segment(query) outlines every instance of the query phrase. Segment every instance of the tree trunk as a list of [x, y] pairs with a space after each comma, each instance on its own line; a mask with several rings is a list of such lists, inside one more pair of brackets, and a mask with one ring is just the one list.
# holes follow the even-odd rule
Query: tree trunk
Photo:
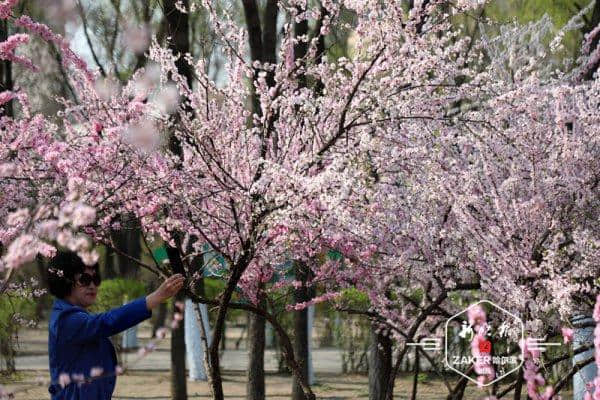
[[[126, 255], [134, 259], [140, 259], [141, 249], [140, 239], [141, 229], [139, 222], [133, 213], [121, 215], [121, 220], [122, 226], [120, 230], [111, 231], [111, 235], [115, 246], [120, 252], [114, 252], [111, 248], [107, 252], [106, 269], [110, 269], [114, 278], [115, 254], [120, 278], [129, 279], [133, 280], [137, 279], [139, 269]], [[138, 345], [137, 335], [138, 331], [137, 325], [126, 330], [122, 335], [122, 349], [136, 349]]]
[[415, 400], [417, 399], [418, 379], [420, 363], [419, 356], [419, 351], [418, 347], [415, 347], [414, 366], [413, 384], [411, 398], [411, 400]]
[[[172, 400], [187, 400], [187, 387], [185, 361], [186, 354], [185, 343], [185, 333], [184, 324], [180, 323], [178, 327], [172, 330], [171, 343], [171, 377], [170, 384]], [[174, 273], [178, 273], [185, 274], [180, 254], [178, 248], [167, 246], [166, 250], [168, 255], [171, 267]], [[183, 292], [180, 291], [173, 299], [174, 302], [184, 302], [185, 297]], [[180, 244], [176, 234], [176, 246]], [[178, 311], [174, 308], [174, 312]]]
[[[9, 60], [0, 60], [0, 83], [2, 87], [0, 91], [9, 91], [13, 90], [12, 67], [12, 62]], [[0, 42], [4, 42], [8, 38], [9, 34], [8, 27], [8, 21], [4, 20], [0, 22]], [[10, 117], [14, 117], [13, 100], [10, 100], [2, 106], [4, 109], [4, 115]]]
[[[469, 381], [469, 380], [465, 378], [460, 380], [459, 381], [453, 391], [447, 396], [447, 400], [462, 400], [464, 397], [464, 392], [466, 388]], [[520, 400], [520, 396], [518, 399]]]
[[386, 390], [388, 386], [392, 369], [392, 342], [389, 336], [385, 335], [381, 332], [377, 332], [377, 324], [372, 322], [370, 331], [371, 341], [371, 345], [369, 357], [369, 367], [368, 371], [369, 381], [369, 400], [385, 400]]
[[[308, 310], [306, 309], [294, 312], [294, 353], [300, 367], [303, 383], [308, 385], [308, 378], [309, 374], [308, 363], [309, 356], [308, 329]], [[311, 297], [310, 291], [306, 284], [308, 280], [309, 272], [309, 268], [301, 262], [295, 262], [294, 264], [296, 279], [302, 282], [302, 286], [295, 290], [295, 302], [298, 303], [309, 301]], [[298, 378], [294, 376], [292, 391], [292, 400], [306, 400], [301, 384], [298, 380]]]
[[[184, 324], [180, 323], [178, 327], [172, 330], [171, 343], [171, 379], [170, 383], [172, 400], [187, 400], [187, 387], [185, 363], [186, 352], [185, 345], [185, 333]], [[166, 250], [173, 273], [185, 274], [181, 257], [178, 250], [180, 241], [177, 234], [175, 235], [176, 247], [167, 246]], [[183, 302], [185, 298], [184, 293], [180, 291], [173, 299], [174, 302]]]
[[106, 256], [104, 266], [105, 266], [104, 270], [104, 274], [106, 279], [113, 279], [116, 277], [114, 257], [114, 251], [112, 248], [106, 247]]
[[[185, 344], [185, 335], [184, 324], [180, 323], [178, 327], [172, 330], [171, 343], [171, 400], [187, 400], [187, 386], [185, 364], [186, 351]], [[174, 298], [174, 301], [179, 301], [184, 302], [185, 300], [183, 293], [179, 292]]]
[[[258, 6], [256, 0], [243, 0], [245, 20], [247, 29], [252, 60], [276, 63], [276, 35], [278, 8], [277, 0], [267, 0], [262, 18], [263, 22], [262, 29]], [[265, 348], [265, 317], [250, 312], [248, 323], [248, 350], [249, 362], [247, 376], [247, 400], [265, 400], [265, 392], [264, 352]], [[253, 89], [252, 96], [252, 113], [260, 115], [262, 111], [259, 104], [259, 100]], [[274, 86], [274, 73], [269, 71], [266, 82], [270, 86]], [[266, 302], [261, 298], [262, 308], [266, 307]], [[258, 78], [255, 71], [254, 79]]]
[[514, 395], [514, 400], [520, 400], [521, 398], [522, 388], [524, 376], [523, 375], [523, 369], [522, 367], [518, 369], [518, 374], [517, 381], [515, 386]]
[[239, 281], [243, 272], [247, 266], [246, 260], [243, 260], [243, 265], [235, 264], [231, 266], [231, 275], [228, 280], [224, 290], [220, 297], [217, 314], [214, 327], [212, 340], [209, 351], [210, 368], [209, 373], [209, 381], [211, 385], [212, 394], [214, 400], [224, 400], [223, 386], [223, 382], [220, 369], [220, 359], [219, 348], [223, 333], [227, 311], [237, 284]]
[[[248, 336], [248, 354], [249, 360], [247, 374], [247, 400], [265, 400], [265, 380], [264, 363], [265, 341], [265, 320], [263, 316], [250, 312], [249, 313]], [[261, 307], [265, 309], [266, 303], [261, 299]]]
[[[177, 0], [164, 0], [163, 5], [164, 17], [163, 24], [164, 30], [171, 39], [168, 45], [174, 54], [179, 56], [175, 63], [178, 72], [186, 79], [188, 86], [192, 88], [193, 76], [191, 67], [184, 59], [185, 54], [190, 53], [189, 32], [189, 14], [180, 12], [176, 6]], [[171, 399], [176, 400], [187, 399], [185, 360], [186, 355], [185, 346], [185, 336], [184, 323], [172, 332], [171, 375]], [[173, 272], [186, 275], [178, 248], [167, 247], [167, 251]], [[172, 134], [169, 139], [169, 149], [175, 156], [183, 157], [183, 152], [179, 140]], [[184, 295], [181, 291], [173, 300], [184, 302]], [[180, 0], [179, 2], [185, 9], [189, 8], [189, 0]], [[179, 235], [175, 234], [175, 239], [177, 247], [181, 243]]]
[[[203, 340], [210, 344], [210, 326], [207, 306], [204, 304], [195, 305], [191, 299], [186, 299], [186, 311], [185, 328], [187, 356], [189, 373], [189, 379], [195, 381], [207, 381], [207, 365], [205, 365], [205, 350]], [[193, 276], [197, 275], [202, 277], [203, 269], [203, 256], [196, 256], [189, 265], [189, 275]], [[194, 285], [193, 290], [198, 296], [205, 297], [205, 287], [204, 278], [199, 278]], [[188, 243], [188, 251], [192, 251], [192, 239]], [[204, 325], [204, 333], [201, 326]], [[198, 312], [195, 311], [198, 307]], [[194, 237], [193, 241], [196, 241]]]
[[[117, 248], [124, 253], [136, 259], [140, 259], [141, 249], [140, 238], [141, 230], [139, 222], [133, 214], [123, 215], [123, 229], [113, 232], [112, 235], [114, 241]], [[131, 279], [137, 279], [139, 268], [135, 265], [125, 256], [121, 254], [117, 254], [117, 265], [120, 277]]]
[[[307, 324], [308, 320], [307, 315], [307, 310], [303, 309], [295, 312], [294, 319], [294, 350], [295, 356], [301, 368], [302, 377], [305, 383], [308, 384], [308, 339]], [[301, 387], [300, 383], [296, 377], [294, 377], [292, 395], [292, 400], [305, 400], [305, 397]]]
[[167, 305], [165, 301], [158, 306], [157, 316], [152, 322], [152, 338], [156, 338], [156, 332], [160, 327], [164, 327], [165, 325], [166, 318], [167, 314]]
[[[591, 17], [588, 21], [582, 28], [582, 33], [585, 35], [591, 32], [600, 22], [600, 1], [596, 1], [592, 13]], [[593, 79], [594, 74], [598, 69], [600, 65], [600, 62], [596, 59], [587, 72], [584, 76], [584, 80], [589, 80]], [[596, 37], [592, 40], [590, 48], [591, 55], [600, 43], [600, 35], [596, 35]]]
[[5, 333], [6, 337], [2, 338], [0, 336], [0, 359], [4, 358], [5, 367], [3, 371], [9, 375], [13, 374], [16, 372], [14, 344], [12, 339], [13, 333], [10, 331]]
[[[185, 306], [185, 338], [187, 355], [188, 375], [190, 381], [207, 381], [207, 369], [205, 365], [205, 350], [203, 340], [202, 323], [206, 332], [209, 332], [208, 310], [205, 304], [195, 305], [191, 299], [186, 299]], [[210, 342], [210, 336], [207, 334], [206, 340], [209, 345]], [[196, 307], [200, 308], [197, 313]]]

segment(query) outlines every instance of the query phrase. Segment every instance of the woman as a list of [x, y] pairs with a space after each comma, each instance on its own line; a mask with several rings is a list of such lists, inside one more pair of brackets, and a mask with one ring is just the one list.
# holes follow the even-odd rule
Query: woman
[[[158, 289], [147, 296], [139, 298], [125, 305], [100, 314], [91, 314], [86, 310], [95, 302], [98, 288], [101, 282], [98, 265], [86, 266], [75, 253], [60, 253], [50, 261], [48, 271], [50, 293], [56, 297], [49, 322], [49, 366], [51, 378], [53, 383], [49, 388], [52, 400], [110, 400], [116, 383], [115, 370], [117, 363], [115, 351], [108, 337], [123, 331], [151, 317], [151, 310], [175, 294], [183, 287], [184, 279], [180, 274], [174, 275], [165, 280]], [[92, 381], [81, 384], [73, 381], [72, 377], [95, 377]]]

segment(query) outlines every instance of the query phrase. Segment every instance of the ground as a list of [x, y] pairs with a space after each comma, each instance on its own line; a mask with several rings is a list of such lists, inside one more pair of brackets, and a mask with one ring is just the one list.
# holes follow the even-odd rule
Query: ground
[[[136, 362], [137, 357], [135, 353], [122, 355], [122, 361], [129, 369], [125, 375], [118, 377], [113, 400], [165, 400], [170, 398], [169, 371], [170, 360], [169, 351], [169, 339], [157, 342], [157, 350]], [[0, 376], [0, 383], [16, 390], [15, 400], [46, 400], [50, 398], [46, 386], [35, 386], [36, 378], [48, 379], [47, 336], [47, 324], [41, 324], [35, 329], [24, 329], [20, 334], [18, 351], [16, 360], [18, 375], [9, 378]], [[366, 375], [348, 374], [341, 374], [341, 355], [339, 350], [332, 348], [319, 348], [314, 351], [313, 357], [317, 383], [312, 387], [318, 399], [336, 400], [349, 399], [368, 399], [368, 379]], [[224, 391], [226, 400], [245, 400], [246, 383], [245, 372], [247, 366], [247, 352], [242, 349], [232, 349], [238, 334], [233, 328], [228, 330], [228, 349], [222, 355], [222, 366], [224, 370]], [[273, 350], [267, 350], [265, 354], [266, 378], [266, 391], [268, 400], [289, 400], [291, 396], [291, 376], [276, 373], [276, 358]], [[417, 400], [445, 400], [448, 392], [442, 380], [431, 374], [422, 374], [418, 388]], [[410, 399], [412, 388], [412, 374], [403, 374], [396, 379], [395, 400]], [[206, 382], [188, 382], [188, 399], [211, 399], [209, 388]], [[464, 400], [482, 399], [487, 395], [473, 384], [469, 384]], [[140, 325], [139, 333], [140, 345], [150, 342], [150, 325], [146, 322]], [[564, 399], [572, 398], [572, 393], [562, 393]], [[452, 385], [459, 376], [451, 376]], [[513, 399], [512, 392], [508, 399]]]
[[[118, 378], [113, 400], [169, 400], [169, 371], [134, 371]], [[367, 377], [363, 375], [322, 374], [318, 376], [319, 383], [313, 387], [318, 399], [336, 400], [349, 399], [368, 399], [367, 382]], [[33, 387], [32, 383], [39, 374], [45, 375], [46, 371], [27, 371], [20, 373], [18, 379], [21, 384], [12, 382], [9, 386], [17, 390], [15, 400], [33, 400], [50, 399], [46, 387], [37, 386]], [[274, 374], [268, 374], [266, 380], [266, 391], [268, 400], [289, 400], [291, 396], [291, 378], [287, 376]], [[243, 400], [245, 396], [245, 376], [243, 372], [229, 372], [224, 374], [224, 386], [225, 398], [229, 400]], [[446, 398], [447, 392], [441, 381], [431, 379], [430, 383], [420, 383], [417, 399], [422, 400], [441, 400]], [[188, 382], [188, 399], [211, 399], [207, 382]], [[403, 376], [398, 379], [395, 391], [395, 399], [409, 399], [411, 394], [412, 376]], [[464, 399], [469, 400], [481, 399], [486, 394], [474, 387], [470, 387]], [[23, 391], [24, 384], [28, 384], [29, 390]]]

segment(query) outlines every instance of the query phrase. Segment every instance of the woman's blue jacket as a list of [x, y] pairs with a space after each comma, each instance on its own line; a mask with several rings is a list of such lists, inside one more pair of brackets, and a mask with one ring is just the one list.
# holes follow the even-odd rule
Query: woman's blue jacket
[[[52, 383], [49, 388], [52, 400], [110, 400], [115, 387], [116, 379], [114, 374], [117, 363], [116, 353], [109, 337], [125, 330], [151, 317], [152, 313], [147, 308], [145, 297], [141, 297], [127, 304], [100, 314], [90, 314], [84, 309], [61, 299], [55, 299], [50, 317], [48, 346], [49, 354], [49, 367]], [[90, 377], [90, 370], [96, 367], [100, 368], [109, 376], [94, 379], [89, 383], [80, 384], [71, 383], [63, 388], [59, 384], [59, 375], [66, 372], [71, 377], [75, 374], [82, 374], [86, 378]]]

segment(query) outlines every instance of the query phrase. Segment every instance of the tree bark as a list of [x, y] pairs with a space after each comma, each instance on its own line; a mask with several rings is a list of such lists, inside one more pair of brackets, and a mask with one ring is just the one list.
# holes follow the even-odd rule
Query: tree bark
[[[308, 361], [309, 356], [308, 313], [307, 308], [294, 312], [294, 353], [300, 367], [302, 383], [308, 385], [309, 368]], [[303, 285], [296, 289], [294, 295], [296, 303], [306, 302], [311, 299], [311, 290], [306, 286], [309, 279], [310, 270], [306, 265], [300, 262], [295, 262], [294, 265], [296, 280], [301, 281]], [[292, 391], [292, 400], [307, 400], [298, 377], [294, 376]]]
[[[308, 43], [305, 41], [300, 41], [294, 45], [294, 60], [301, 61], [302, 64], [306, 64], [303, 60], [307, 54], [308, 48]], [[298, 22], [295, 22], [294, 27], [294, 36], [297, 38], [308, 34], [308, 28], [309, 30], [308, 21], [304, 19]], [[303, 73], [298, 75], [299, 86], [303, 88], [307, 86], [307, 80], [306, 75]], [[298, 12], [304, 11], [302, 9], [298, 8]]]
[[152, 323], [152, 338], [156, 338], [156, 332], [160, 327], [164, 327], [165, 325], [166, 318], [167, 314], [167, 304], [164, 302], [158, 306], [157, 316]]
[[[187, 356], [190, 380], [205, 380], [212, 384], [209, 379], [210, 363], [208, 357], [208, 351], [211, 340], [209, 316], [208, 309], [205, 304], [197, 304], [191, 297], [186, 302], [186, 311], [191, 307], [187, 306], [192, 303], [193, 314], [188, 313], [190, 320], [185, 319], [186, 325], [186, 336]], [[204, 255], [196, 255], [187, 266], [190, 277], [197, 277], [190, 287], [192, 293], [203, 298], [205, 297], [204, 262]], [[189, 241], [185, 253], [190, 255], [194, 250], [194, 244], [198, 242], [198, 237], [192, 236]]]
[[[308, 353], [309, 349], [308, 344], [308, 334], [307, 329], [308, 317], [307, 310], [303, 309], [295, 312], [294, 319], [294, 351], [300, 367], [302, 383], [298, 377], [294, 376], [292, 388], [292, 400], [305, 400], [305, 396], [302, 390], [302, 384], [308, 386]], [[295, 299], [296, 303], [309, 301], [310, 297], [307, 286], [305, 284], [308, 280], [309, 271], [307, 267], [301, 263], [295, 261], [294, 266], [296, 275], [296, 279], [303, 283], [302, 287], [295, 290]], [[300, 41], [294, 45], [294, 60], [299, 60], [306, 56], [308, 47], [307, 42]], [[308, 21], [304, 19], [294, 23], [294, 36], [299, 37], [308, 33]], [[306, 76], [301, 73], [298, 77], [300, 87], [306, 87]], [[296, 8], [301, 12], [300, 6]]]
[[[249, 43], [252, 60], [276, 63], [276, 31], [278, 11], [278, 0], [268, 0], [263, 13], [263, 27], [261, 24], [258, 5], [255, 0], [243, 0], [245, 20], [248, 33]], [[247, 376], [247, 400], [265, 400], [265, 381], [264, 362], [265, 340], [265, 320], [263, 316], [250, 312], [248, 322], [248, 350], [249, 362]], [[258, 97], [252, 89], [252, 114], [261, 114], [261, 110]], [[275, 83], [273, 72], [269, 72], [267, 78], [267, 84], [272, 87]], [[260, 301], [263, 308], [266, 307], [266, 302], [262, 298]], [[258, 71], [254, 70], [254, 79], [256, 79]]]
[[[36, 258], [36, 264], [38, 272], [39, 280], [40, 278], [41, 283], [40, 287], [45, 288], [49, 288], [48, 281], [46, 265], [42, 256], [38, 255]], [[36, 302], [36, 316], [38, 321], [43, 318], [44, 312], [47, 308], [46, 302], [39, 298]]]
[[[187, 387], [185, 363], [186, 352], [185, 343], [185, 335], [184, 324], [180, 323], [178, 327], [172, 330], [171, 343], [171, 377], [170, 381], [171, 397], [172, 400], [187, 400]], [[173, 272], [178, 273], [184, 273], [183, 264], [178, 249], [168, 246], [167, 253]], [[174, 302], [184, 302], [185, 298], [184, 294], [181, 290], [173, 299]], [[174, 308], [174, 312], [178, 311]]]
[[386, 392], [391, 376], [392, 370], [392, 342], [389, 337], [381, 332], [377, 332], [377, 323], [372, 322], [370, 331], [371, 341], [371, 345], [369, 357], [369, 367], [368, 371], [369, 383], [369, 400], [385, 400]]
[[[587, 24], [583, 26], [582, 33], [587, 34], [595, 28], [600, 22], [600, 1], [596, 1], [593, 9], [591, 18]], [[591, 80], [594, 74], [598, 69], [600, 62], [596, 61], [594, 65], [587, 72], [584, 77], [585, 80]], [[596, 38], [593, 39], [590, 48], [592, 53], [600, 43], [600, 35], [596, 35]]]
[[[178, 327], [172, 330], [171, 343], [171, 400], [187, 400], [187, 384], [185, 366], [186, 349], [185, 346], [185, 337], [184, 324], [180, 323]], [[185, 300], [184, 294], [180, 292], [174, 297], [174, 301], [184, 302]]]
[[[175, 62], [178, 72], [186, 78], [188, 86], [192, 87], [193, 76], [191, 67], [183, 57], [190, 52], [189, 33], [189, 14], [180, 12], [175, 5], [177, 0], [164, 0], [163, 5], [164, 14], [163, 27], [167, 34], [171, 39], [168, 45], [174, 54], [179, 56]], [[185, 362], [185, 338], [184, 323], [172, 332], [171, 371], [171, 396], [173, 400], [187, 400], [187, 392]], [[167, 246], [167, 251], [173, 272], [185, 275], [179, 249]], [[172, 134], [169, 139], [169, 150], [180, 158], [184, 155], [179, 140]], [[174, 300], [184, 302], [184, 293], [180, 292]], [[189, 0], [181, 0], [180, 3], [185, 9], [189, 8]], [[178, 233], [175, 237], [177, 247], [181, 243]]]
[[[12, 62], [8, 60], [0, 60], [0, 83], [2, 87], [1, 90], [4, 91], [9, 91], [13, 90], [12, 66]], [[4, 21], [0, 21], [0, 42], [4, 42], [8, 38], [9, 34], [8, 28], [8, 24], [7, 20], [2, 20]], [[14, 117], [13, 100], [11, 100], [3, 105], [4, 111], [4, 115], [11, 117]]]
[[122, 216], [122, 229], [116, 231], [112, 231], [111, 234], [115, 247], [123, 253], [121, 254], [117, 252], [116, 257], [116, 264], [114, 258], [111, 265], [107, 263], [107, 271], [110, 267], [113, 273], [116, 265], [120, 277], [128, 279], [137, 279], [139, 268], [131, 263], [130, 259], [124, 253], [136, 259], [140, 259], [141, 249], [140, 237], [141, 233], [141, 226], [134, 214], [126, 214]]
[[4, 372], [10, 375], [14, 374], [16, 372], [14, 344], [11, 338], [13, 334], [11, 331], [9, 331], [6, 338], [0, 338], [0, 359], [4, 358], [5, 365]]
[[[247, 400], [265, 400], [265, 378], [264, 363], [265, 341], [265, 318], [261, 315], [249, 312], [248, 339], [248, 353], [249, 361], [247, 373]], [[262, 308], [267, 306], [262, 298], [260, 302]]]
[[[242, 0], [243, 5], [250, 50], [250, 54], [252, 61], [263, 61], [263, 53], [262, 32], [258, 6], [256, 0]], [[256, 114], [261, 115], [261, 110], [259, 98], [256, 94], [254, 84], [251, 87], [251, 112]], [[253, 81], [257, 81], [259, 71], [258, 69], [254, 68]], [[248, 121], [251, 125], [252, 118]]]
[[[277, 26], [278, 10], [278, 0], [267, 0], [263, 16], [263, 24], [262, 39], [263, 47], [262, 54], [264, 62], [276, 63]], [[267, 75], [267, 83], [269, 87], [273, 87], [275, 85], [274, 76], [274, 72], [269, 71]]]
[[[165, 18], [163, 24], [165, 35], [171, 38], [168, 44], [168, 48], [178, 57], [175, 62], [179, 74], [186, 78], [187, 83], [190, 88], [192, 87], [193, 77], [192, 67], [187, 63], [184, 57], [187, 53], [190, 53], [189, 30], [189, 14], [180, 12], [175, 5], [178, 0], [165, 0], [163, 4]], [[169, 150], [177, 156], [182, 157], [183, 153], [180, 142], [175, 135], [170, 135], [169, 142]], [[181, 4], [185, 9], [189, 9], [189, 0], [181, 0]]]
[[464, 392], [466, 388], [469, 381], [469, 380], [465, 378], [460, 380], [459, 381], [457, 385], [452, 392], [448, 395], [447, 399], [450, 400], [460, 400], [464, 398]]
[[520, 400], [521, 398], [522, 389], [523, 381], [523, 368], [519, 368], [517, 380], [514, 391], [514, 400]]
[[116, 276], [115, 268], [114, 255], [114, 251], [111, 247], [106, 247], [106, 256], [104, 266], [104, 270], [105, 278], [108, 279], [114, 279]]
[[417, 398], [418, 382], [419, 369], [420, 365], [419, 355], [419, 351], [418, 347], [415, 347], [414, 371], [413, 380], [413, 385], [412, 389], [411, 400], [416, 400]]
[[225, 288], [218, 303], [218, 308], [212, 340], [209, 350], [209, 358], [210, 362], [209, 379], [214, 400], [223, 400], [224, 398], [222, 378], [220, 368], [219, 348], [221, 339], [223, 338], [223, 332], [226, 316], [235, 288], [241, 277], [243, 272], [248, 267], [248, 260], [242, 259], [240, 264], [234, 264], [231, 268], [231, 275], [228, 280]]
[[[308, 320], [307, 315], [307, 310], [303, 309], [295, 312], [294, 319], [294, 352], [301, 369], [303, 383], [308, 384], [308, 339], [307, 324]], [[295, 376], [294, 379], [292, 393], [292, 400], [306, 400], [302, 389], [301, 384]]]

